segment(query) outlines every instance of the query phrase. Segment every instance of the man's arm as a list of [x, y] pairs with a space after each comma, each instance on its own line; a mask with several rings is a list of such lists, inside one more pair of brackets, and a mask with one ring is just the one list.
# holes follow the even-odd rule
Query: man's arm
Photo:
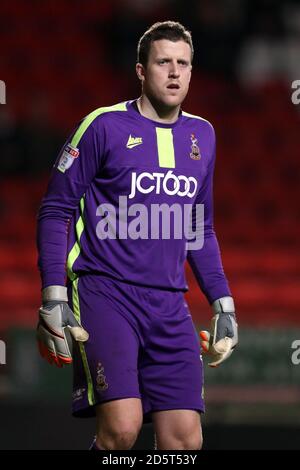
[[[214, 360], [210, 365], [214, 367], [230, 356], [229, 352], [237, 343], [237, 333], [234, 304], [227, 280], [223, 268], [219, 246], [213, 224], [213, 179], [216, 154], [215, 135], [212, 127], [211, 142], [211, 150], [210, 159], [208, 163], [206, 176], [197, 196], [195, 204], [204, 204], [204, 243], [202, 248], [197, 250], [191, 250], [188, 252], [187, 259], [202, 291], [208, 300], [212, 307], [214, 315], [212, 320], [211, 333], [203, 332], [201, 344], [205, 352], [209, 352], [214, 355]], [[197, 230], [196, 226], [199, 222], [196, 218], [195, 205], [192, 215], [193, 233]], [[225, 343], [213, 348], [221, 339], [225, 339]], [[226, 338], [231, 338], [232, 340], [228, 342]]]
[[93, 123], [87, 126], [85, 121], [82, 122], [64, 146], [54, 165], [46, 194], [43, 200], [38, 214], [37, 241], [39, 257], [38, 262], [42, 280], [42, 305], [39, 311], [39, 320], [37, 328], [37, 337], [40, 353], [49, 363], [53, 363], [60, 367], [64, 364], [72, 362], [71, 334], [74, 339], [81, 342], [87, 341], [88, 334], [76, 319], [67, 302], [66, 275], [67, 244], [69, 223], [83, 195], [100, 168], [102, 151], [101, 144], [101, 131], [95, 129]]
[[37, 235], [37, 243], [39, 256], [38, 263], [41, 275], [43, 288], [53, 285], [59, 285], [64, 286], [66, 282], [66, 270], [68, 227], [78, 205], [87, 188], [99, 170], [101, 162], [101, 135], [95, 129], [92, 122], [81, 136], [84, 120], [64, 146], [54, 165], [46, 194], [43, 200], [38, 214]]
[[196, 213], [195, 208], [196, 204], [204, 204], [204, 244], [201, 249], [189, 251], [187, 257], [189, 263], [200, 287], [211, 305], [217, 299], [222, 297], [231, 295], [227, 280], [224, 273], [219, 246], [213, 225], [213, 178], [216, 154], [215, 147], [215, 134], [211, 126], [211, 149], [205, 179], [197, 195], [194, 206], [192, 217], [193, 232], [196, 232], [196, 224], [200, 222], [196, 218]]

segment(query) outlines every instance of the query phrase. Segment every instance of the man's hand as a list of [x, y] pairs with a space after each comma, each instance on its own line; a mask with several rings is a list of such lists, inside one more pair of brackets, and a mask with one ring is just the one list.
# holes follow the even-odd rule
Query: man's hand
[[43, 290], [43, 304], [39, 310], [39, 321], [37, 327], [37, 339], [40, 353], [50, 364], [54, 364], [61, 367], [72, 362], [72, 337], [77, 341], [84, 342], [88, 340], [89, 336], [76, 319], [67, 302], [67, 297], [66, 288], [61, 286], [50, 286]]
[[211, 328], [210, 332], [206, 331], [200, 331], [201, 345], [204, 352], [210, 354], [213, 360], [208, 366], [216, 367], [228, 358], [232, 353], [238, 342], [238, 326], [236, 322], [234, 303], [232, 297], [223, 297], [213, 302], [212, 307], [215, 314], [211, 322]]

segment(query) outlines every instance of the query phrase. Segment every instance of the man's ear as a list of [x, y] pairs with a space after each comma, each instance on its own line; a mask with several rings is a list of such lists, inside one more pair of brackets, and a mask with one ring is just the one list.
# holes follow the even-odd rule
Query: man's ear
[[189, 83], [190, 83], [192, 75], [192, 70], [193, 66], [191, 64], [190, 69], [190, 74]]
[[144, 66], [140, 63], [137, 63], [136, 66], [136, 72], [139, 79], [142, 82], [142, 84], [145, 79], [145, 70]]

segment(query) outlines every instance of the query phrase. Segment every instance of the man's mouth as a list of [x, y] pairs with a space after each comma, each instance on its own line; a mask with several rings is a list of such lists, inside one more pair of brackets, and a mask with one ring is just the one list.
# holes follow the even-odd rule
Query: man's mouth
[[166, 86], [168, 87], [166, 88], [171, 89], [178, 89], [180, 88], [179, 84], [175, 83], [172, 83]]

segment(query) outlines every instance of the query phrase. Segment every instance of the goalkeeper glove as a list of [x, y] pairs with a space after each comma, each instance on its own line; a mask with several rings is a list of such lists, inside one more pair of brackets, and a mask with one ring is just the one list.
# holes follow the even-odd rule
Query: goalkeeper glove
[[67, 302], [67, 291], [66, 287], [60, 286], [50, 286], [42, 290], [42, 297], [43, 303], [39, 310], [39, 321], [37, 327], [37, 337], [38, 345], [41, 356], [45, 358], [50, 364], [54, 364], [61, 367], [72, 362], [72, 337], [77, 341], [84, 342], [88, 340], [89, 336], [76, 319]]
[[232, 297], [223, 297], [213, 302], [212, 307], [215, 314], [212, 319], [211, 324], [211, 331], [200, 331], [201, 345], [204, 352], [210, 354], [212, 357], [212, 362], [208, 363], [210, 367], [216, 367], [228, 358], [232, 353], [238, 342], [238, 326], [236, 322], [234, 303]]

